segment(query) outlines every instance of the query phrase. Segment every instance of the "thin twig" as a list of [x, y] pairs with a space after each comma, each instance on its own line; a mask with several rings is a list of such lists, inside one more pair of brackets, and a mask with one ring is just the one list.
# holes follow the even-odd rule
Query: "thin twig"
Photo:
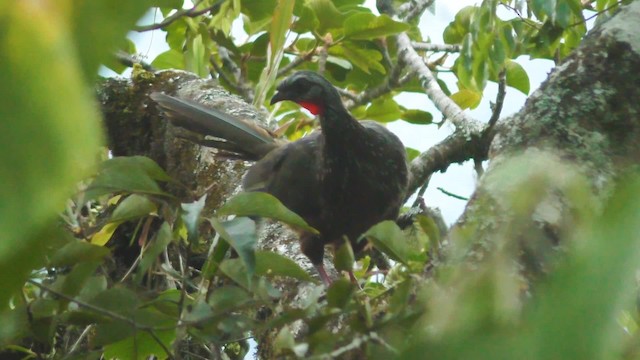
[[[218, 49], [218, 54], [223, 63], [224, 66], [228, 67], [235, 78], [235, 85], [239, 93], [247, 102], [251, 103], [254, 98], [254, 93], [252, 88], [248, 85], [241, 68], [234, 62], [230, 55], [229, 51], [225, 47], [219, 46]], [[233, 86], [234, 82], [229, 82]]]
[[539, 30], [540, 29], [540, 25], [534, 21], [530, 19], [524, 17], [519, 10], [512, 6], [506, 3], [502, 2], [500, 2], [500, 4], [509, 10], [513, 11], [523, 23], [531, 27]]
[[281, 76], [285, 75], [298, 66], [304, 62], [307, 61], [311, 60], [312, 58], [315, 54], [315, 49], [313, 49], [313, 50], [306, 53], [297, 57], [289, 63], [278, 70], [277, 77], [281, 77]]
[[493, 107], [493, 112], [487, 126], [488, 129], [494, 127], [500, 116], [503, 106], [506, 93], [506, 70], [502, 69], [498, 75], [498, 92], [497, 92], [495, 105]]
[[448, 191], [441, 187], [437, 187], [437, 189], [446, 195], [456, 199], [467, 201], [469, 200], [469, 198], [459, 195], [452, 193]]
[[430, 175], [423, 184], [418, 191], [416, 195], [416, 198], [413, 204], [412, 203], [412, 208], [418, 207], [423, 201], [423, 197], [427, 189], [431, 179], [431, 175]]
[[318, 53], [318, 73], [322, 75], [325, 72], [326, 68], [326, 64], [328, 57], [328, 49], [332, 42], [332, 40], [329, 33], [328, 35], [327, 33], [327, 37], [323, 39], [323, 42], [321, 47], [319, 48]]
[[224, 82], [226, 83], [238, 93], [243, 95], [244, 89], [240, 86], [239, 86], [237, 82], [231, 79], [227, 74], [217, 63], [213, 54], [210, 57], [210, 63], [212, 66], [215, 73], [211, 72], [212, 78], [216, 78], [216, 74]]
[[398, 48], [398, 56], [404, 60], [410, 69], [418, 78], [427, 95], [441, 113], [450, 121], [454, 124], [459, 131], [463, 131], [467, 135], [479, 133], [483, 126], [478, 120], [472, 118], [468, 115], [449, 97], [443, 92], [432, 72], [417, 53], [411, 45], [411, 41], [406, 33], [396, 35]]
[[226, 0], [220, 0], [210, 6], [199, 10], [197, 8], [200, 2], [190, 9], [182, 9], [178, 10], [164, 19], [162, 22], [143, 26], [138, 26], [133, 29], [138, 32], [143, 32], [155, 30], [164, 28], [168, 26], [180, 18], [184, 16], [190, 17], [194, 17], [202, 15], [208, 12], [213, 11], [222, 4]]
[[[335, 88], [341, 96], [346, 98], [354, 102], [358, 99], [358, 96], [347, 90], [337, 87], [335, 87]], [[349, 106], [346, 107], [349, 108]]]
[[132, 67], [136, 64], [139, 64], [144, 70], [152, 72], [156, 72], [156, 69], [148, 63], [141, 60], [137, 57], [127, 53], [119, 49], [114, 55], [119, 62], [123, 65], [128, 67]]
[[411, 78], [410, 76], [402, 76], [402, 72], [405, 66], [404, 62], [400, 60], [397, 65], [393, 67], [389, 75], [383, 84], [365, 91], [354, 97], [350, 101], [345, 103], [346, 109], [351, 109], [360, 105], [367, 103], [373, 99], [374, 99], [390, 92], [394, 89], [408, 82]]
[[575, 23], [569, 25], [568, 27], [572, 27], [577, 26], [583, 24], [592, 19], [604, 13], [609, 11], [615, 7], [622, 5], [623, 3], [622, 1], [618, 1], [618, 2], [588, 17], [582, 20]]
[[47, 292], [77, 305], [80, 307], [85, 308], [94, 312], [116, 320], [121, 321], [130, 325], [136, 329], [147, 332], [163, 349], [170, 358], [173, 358], [173, 354], [157, 336], [154, 331], [155, 329], [150, 326], [140, 324], [130, 318], [111, 311], [82, 301], [55, 290], [43, 284], [37, 282], [31, 279], [26, 282], [35, 286], [41, 290]]
[[76, 350], [79, 346], [84, 338], [89, 334], [89, 332], [93, 327], [93, 325], [88, 325], [79, 336], [69, 350], [68, 354], [67, 355], [71, 354], [76, 351]]

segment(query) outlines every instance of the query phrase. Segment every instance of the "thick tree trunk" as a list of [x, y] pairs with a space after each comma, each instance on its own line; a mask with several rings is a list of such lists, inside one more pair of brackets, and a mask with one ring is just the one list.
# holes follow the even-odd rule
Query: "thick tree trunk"
[[[611, 192], [616, 180], [631, 168], [637, 168], [640, 163], [640, 25], [640, 1], [625, 7], [611, 19], [590, 33], [578, 49], [554, 69], [547, 80], [527, 101], [523, 109], [512, 117], [501, 122], [489, 152], [490, 164], [466, 209], [451, 235], [453, 242], [472, 243], [472, 251], [457, 254], [464, 257], [482, 258], [501, 241], [516, 243], [527, 276], [534, 276], [548, 269], [548, 256], [556, 245], [573, 236], [572, 229], [582, 206], [592, 206], [595, 212]], [[587, 184], [589, 191], [578, 196], [581, 183]]]

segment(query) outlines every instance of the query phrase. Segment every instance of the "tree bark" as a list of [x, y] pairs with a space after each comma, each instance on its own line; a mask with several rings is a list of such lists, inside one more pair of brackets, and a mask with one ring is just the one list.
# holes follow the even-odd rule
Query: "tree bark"
[[[589, 33], [579, 48], [557, 66], [538, 90], [532, 94], [521, 111], [500, 123], [489, 150], [490, 166], [481, 179], [477, 188], [451, 235], [452, 242], [464, 243], [462, 249], [471, 245], [471, 252], [460, 252], [457, 256], [483, 259], [500, 241], [514, 242], [523, 264], [525, 277], [535, 276], [548, 271], [549, 257], [557, 246], [574, 235], [572, 229], [575, 222], [585, 220], [578, 217], [582, 206], [588, 205], [596, 212], [607, 198], [618, 179], [630, 169], [637, 168], [640, 160], [640, 49], [640, 26], [637, 20], [640, 15], [640, 1], [623, 8], [609, 20]], [[576, 197], [581, 182], [586, 184], [588, 191]]]

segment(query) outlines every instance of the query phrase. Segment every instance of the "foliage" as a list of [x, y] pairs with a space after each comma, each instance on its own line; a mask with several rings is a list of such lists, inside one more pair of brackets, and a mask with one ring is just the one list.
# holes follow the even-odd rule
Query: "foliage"
[[[519, 231], [517, 222], [508, 234], [497, 234], [493, 250], [479, 262], [468, 262], [464, 240], [442, 254], [442, 240], [431, 218], [420, 217], [404, 231], [391, 221], [376, 225], [364, 235], [394, 264], [381, 278], [370, 257], [360, 258], [354, 268], [363, 288], [341, 278], [325, 289], [295, 262], [275, 252], [255, 251], [258, 236], [253, 216], [276, 219], [298, 229], [314, 230], [270, 195], [239, 194], [212, 215], [204, 212], [204, 196], [193, 202], [181, 202], [169, 190], [174, 181], [150, 158], [134, 157], [106, 159], [94, 170], [101, 140], [97, 111], [87, 91], [100, 63], [118, 67], [105, 59], [145, 8], [156, 5], [168, 19], [183, 1], [96, 1], [30, 2], [0, 5], [0, 90], [0, 108], [3, 164], [0, 215], [0, 323], [0, 355], [49, 358], [106, 358], [135, 359], [207, 356], [218, 351], [230, 358], [243, 358], [248, 351], [247, 338], [275, 332], [274, 356], [332, 358], [358, 351], [368, 358], [609, 358], [628, 348], [627, 358], [637, 356], [636, 311], [629, 305], [635, 267], [640, 259], [638, 194], [640, 181], [636, 175], [624, 180], [601, 213], [594, 212], [588, 187], [578, 176], [563, 189], [584, 206], [576, 208], [573, 238], [551, 275], [534, 288], [520, 277], [517, 266], [518, 253], [509, 240]], [[293, 69], [321, 69], [333, 83], [352, 93], [353, 114], [382, 122], [400, 119], [417, 124], [432, 124], [433, 114], [399, 106], [393, 98], [397, 93], [422, 91], [414, 80], [389, 79], [399, 73], [393, 35], [406, 31], [415, 41], [423, 42], [417, 25], [374, 13], [357, 0], [257, 1], [205, 1], [163, 26], [170, 49], [151, 63], [158, 68], [184, 68], [203, 76], [216, 75], [227, 88], [263, 106], [278, 77]], [[452, 69], [458, 78], [457, 91], [449, 96], [463, 108], [477, 106], [487, 81], [498, 81], [500, 72], [506, 73], [506, 84], [524, 93], [530, 92], [527, 74], [515, 60], [519, 55], [561, 59], [579, 44], [585, 31], [582, 3], [576, 0], [540, 1], [490, 1], [461, 10], [445, 31], [444, 40], [461, 48]], [[511, 206], [526, 216], [548, 177], [520, 177]], [[274, 110], [282, 118], [283, 132], [293, 140], [309, 130], [310, 122], [298, 109], [285, 104]], [[305, 298], [294, 306], [279, 285], [283, 280], [308, 288]], [[496, 183], [513, 181], [511, 173], [523, 173], [514, 161], [497, 174]], [[238, 44], [230, 33], [234, 20], [240, 19], [249, 40]], [[336, 254], [336, 268], [351, 269], [353, 254], [344, 249]], [[448, 70], [435, 50], [424, 55], [435, 72]], [[387, 86], [394, 85], [378, 96], [358, 102], [355, 93]], [[495, 15], [502, 3], [519, 15], [506, 21]], [[618, 3], [598, 0], [594, 8], [606, 16]], [[473, 237], [471, 230], [461, 229], [462, 240]], [[60, 86], [65, 88], [64, 104], [59, 100]]]

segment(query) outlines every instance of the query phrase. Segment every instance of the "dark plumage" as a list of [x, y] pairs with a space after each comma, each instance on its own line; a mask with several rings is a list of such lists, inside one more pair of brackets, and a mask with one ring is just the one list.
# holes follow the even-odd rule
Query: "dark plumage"
[[322, 131], [316, 131], [295, 142], [283, 143], [274, 141], [267, 131], [214, 110], [158, 93], [152, 94], [152, 98], [161, 105], [167, 115], [179, 126], [227, 140], [219, 148], [243, 155], [251, 159], [259, 159], [249, 170], [243, 180], [243, 188], [248, 191], [265, 191], [275, 196], [287, 207], [298, 214], [320, 232], [319, 236], [308, 233], [299, 234], [302, 251], [316, 267], [326, 284], [330, 281], [322, 265], [325, 245], [339, 246], [346, 234], [356, 252], [362, 250], [366, 242], [357, 242], [363, 232], [380, 221], [396, 218], [405, 196], [408, 176], [404, 147], [396, 136], [380, 124], [368, 121], [358, 122], [345, 110], [338, 93], [331, 83], [315, 72], [299, 71], [281, 82], [270, 103], [287, 100], [296, 102], [319, 116]]

